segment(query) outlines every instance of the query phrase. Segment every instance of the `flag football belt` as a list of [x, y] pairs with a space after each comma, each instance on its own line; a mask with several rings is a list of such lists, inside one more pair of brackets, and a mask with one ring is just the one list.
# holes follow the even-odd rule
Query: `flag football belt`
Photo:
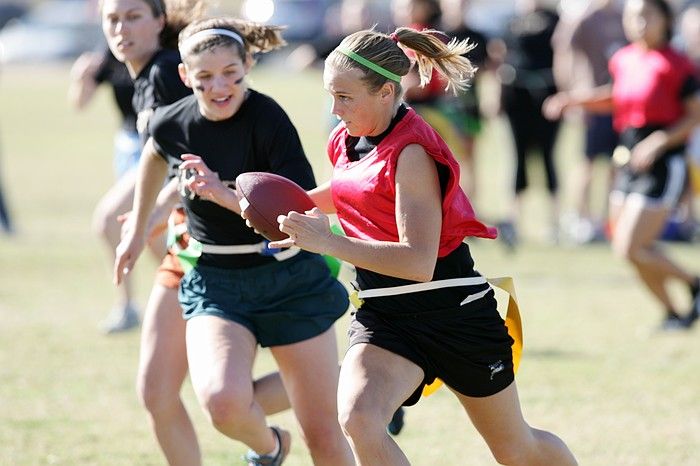
[[249, 254], [257, 254], [274, 257], [277, 261], [283, 261], [291, 258], [298, 254], [302, 249], [295, 247], [280, 249], [268, 248], [269, 241], [265, 240], [258, 243], [238, 245], [220, 245], [204, 244], [190, 236], [187, 242], [187, 246], [184, 249], [179, 242], [187, 231], [187, 227], [185, 223], [175, 224], [172, 215], [168, 221], [168, 236], [167, 245], [169, 250], [178, 257], [185, 273], [189, 272], [196, 264], [202, 253], [226, 255]]
[[[350, 301], [356, 309], [360, 309], [366, 298], [384, 297], [425, 291], [458, 286], [470, 286], [488, 283], [490, 286], [484, 291], [467, 296], [460, 304], [461, 306], [482, 298], [494, 287], [498, 288], [508, 293], [509, 298], [505, 321], [508, 333], [513, 340], [512, 348], [513, 370], [517, 373], [522, 353], [523, 339], [521, 318], [513, 281], [511, 277], [485, 278], [481, 277], [467, 277], [434, 281], [401, 286], [371, 289], [351, 292]], [[436, 379], [433, 383], [423, 388], [423, 395], [427, 396], [435, 392], [443, 383], [441, 379]]]
[[297, 247], [293, 247], [281, 249], [268, 248], [269, 241], [263, 241], [254, 244], [232, 245], [223, 245], [201, 244], [201, 249], [202, 253], [227, 255], [246, 254], [251, 254], [255, 253], [267, 256], [271, 256], [279, 261], [283, 261], [292, 257], [299, 253], [301, 249]]

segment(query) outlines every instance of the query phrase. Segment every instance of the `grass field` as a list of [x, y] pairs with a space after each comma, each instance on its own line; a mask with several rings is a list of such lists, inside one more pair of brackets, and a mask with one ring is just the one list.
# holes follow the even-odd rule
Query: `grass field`
[[[116, 122], [108, 91], [102, 90], [94, 104], [81, 115], [66, 106], [67, 67], [9, 68], [0, 75], [0, 176], [14, 216], [18, 234], [11, 238], [0, 236], [0, 465], [156, 465], [164, 463], [133, 389], [138, 350], [138, 332], [106, 338], [97, 331], [97, 323], [105, 316], [112, 298], [108, 261], [90, 229], [91, 208], [111, 182], [111, 139]], [[526, 202], [525, 245], [512, 255], [494, 241], [472, 241], [472, 249], [483, 274], [514, 276], [524, 318], [525, 349], [518, 380], [523, 409], [530, 424], [556, 432], [565, 439], [584, 466], [692, 466], [700, 464], [700, 327], [683, 334], [658, 334], [654, 330], [661, 315], [655, 302], [640, 288], [627, 266], [613, 259], [607, 246], [601, 243], [583, 248], [555, 247], [540, 241], [545, 212], [541, 179], [536, 176]], [[415, 465], [495, 465], [485, 445], [445, 389], [407, 411], [407, 426], [397, 440]], [[278, 98], [295, 120], [320, 181], [328, 175], [324, 154], [325, 102], [318, 73], [295, 74], [262, 67], [253, 78], [255, 87]], [[492, 124], [480, 144], [479, 163], [481, 190], [476, 203], [478, 211], [491, 221], [506, 213], [506, 189], [510, 171], [509, 144], [500, 124]], [[222, 437], [207, 424], [187, 384], [182, 391], [199, 433], [207, 466], [238, 464], [245, 448]], [[566, 131], [559, 166], [566, 187], [573, 169], [575, 132]], [[673, 255], [700, 270], [700, 251], [697, 245], [669, 245]], [[153, 263], [145, 259], [137, 271], [138, 297], [143, 304], [152, 281]], [[288, 466], [311, 464], [298, 435], [294, 439]], [[272, 369], [271, 357], [263, 350], [257, 371]], [[293, 428], [292, 414], [277, 415], [272, 421]], [[339, 345], [344, 348], [346, 319], [338, 324]], [[679, 300], [688, 299], [683, 289], [673, 288]], [[570, 188], [566, 188], [564, 202], [570, 206]]]

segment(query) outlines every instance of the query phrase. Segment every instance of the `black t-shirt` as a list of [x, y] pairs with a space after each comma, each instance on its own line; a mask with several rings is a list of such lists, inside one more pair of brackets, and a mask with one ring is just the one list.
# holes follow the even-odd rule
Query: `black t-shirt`
[[[446, 31], [447, 35], [460, 41], [468, 39], [470, 44], [474, 44], [474, 48], [464, 55], [477, 67], [482, 68], [485, 66], [487, 58], [487, 39], [485, 35], [480, 32], [465, 25], [455, 30]], [[480, 114], [478, 92], [478, 80], [473, 79], [468, 88], [462, 91], [456, 96], [447, 93], [446, 98], [460, 111], [475, 118], [479, 118]]]
[[546, 9], [538, 9], [532, 12], [516, 17], [510, 21], [505, 38], [507, 49], [506, 63], [513, 67], [515, 74], [512, 84], [515, 87], [530, 89], [541, 89], [552, 88], [554, 84], [552, 69], [553, 63], [553, 48], [551, 44], [553, 34], [560, 17], [554, 12]]
[[157, 52], [134, 80], [134, 86], [133, 107], [137, 114], [137, 126], [143, 145], [148, 138], [147, 125], [154, 108], [174, 103], [184, 97], [192, 94], [192, 90], [184, 85], [178, 74], [178, 66], [181, 61], [178, 50], [162, 49]]
[[134, 87], [133, 82], [125, 65], [116, 59], [108, 48], [104, 54], [103, 59], [95, 74], [94, 79], [97, 84], [108, 83], [111, 85], [116, 103], [122, 117], [122, 129], [132, 132], [136, 130], [136, 113], [131, 102], [134, 94]]
[[464, 55], [474, 64], [479, 67], [483, 66], [487, 58], [487, 37], [482, 33], [465, 25], [464, 25], [457, 29], [446, 31], [446, 33], [450, 38], [454, 38], [460, 41], [468, 39], [470, 44], [474, 44], [474, 48]]
[[[254, 90], [249, 90], [247, 97], [239, 109], [231, 118], [221, 121], [209, 121], [201, 115], [195, 96], [190, 96], [168, 106], [156, 109], [149, 124], [149, 130], [158, 151], [172, 168], [179, 166], [181, 153], [190, 153], [200, 156], [209, 168], [217, 173], [222, 181], [232, 186], [237, 176], [243, 172], [259, 171], [276, 173], [292, 180], [307, 190], [316, 186], [311, 166], [305, 155], [297, 132], [286, 113], [273, 99]], [[205, 244], [228, 245], [258, 243], [264, 239], [252, 230], [239, 215], [210, 201], [184, 195], [182, 197], [188, 219], [188, 229], [191, 235]], [[202, 254], [199, 264], [230, 268], [250, 267], [270, 262], [276, 259], [256, 254], [224, 255]]]

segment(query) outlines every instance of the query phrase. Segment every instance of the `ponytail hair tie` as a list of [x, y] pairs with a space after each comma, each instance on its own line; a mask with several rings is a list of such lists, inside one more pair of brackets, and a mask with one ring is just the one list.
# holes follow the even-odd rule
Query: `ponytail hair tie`
[[395, 31], [389, 35], [390, 39], [396, 43], [400, 42], [399, 41], [399, 39]]

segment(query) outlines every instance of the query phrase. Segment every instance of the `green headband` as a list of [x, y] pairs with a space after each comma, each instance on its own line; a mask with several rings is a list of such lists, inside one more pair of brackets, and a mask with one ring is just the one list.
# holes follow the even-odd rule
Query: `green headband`
[[381, 75], [387, 78], [396, 82], [400, 83], [401, 77], [398, 75], [389, 71], [382, 67], [368, 60], [356, 53], [350, 50], [343, 47], [339, 47], [335, 49], [341, 53]]

